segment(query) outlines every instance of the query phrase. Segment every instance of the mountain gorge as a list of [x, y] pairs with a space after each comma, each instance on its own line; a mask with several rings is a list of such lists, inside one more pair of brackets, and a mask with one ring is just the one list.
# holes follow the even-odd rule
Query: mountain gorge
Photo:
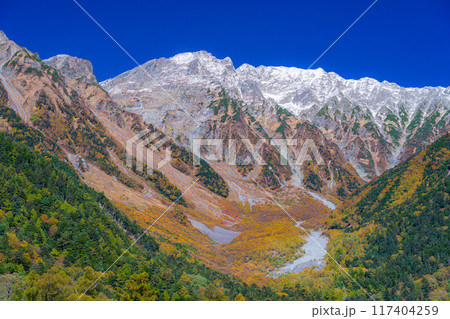
[[[141, 234], [145, 235], [84, 299], [159, 300], [264, 300], [368, 299], [368, 294], [343, 274], [329, 257], [323, 257], [324, 269], [308, 267], [303, 272], [274, 276], [276, 270], [302, 257], [302, 249], [312, 231], [326, 234], [330, 254], [354, 276], [362, 280], [370, 295], [380, 299], [447, 298], [448, 247], [437, 242], [448, 243], [448, 166], [448, 132], [450, 128], [450, 88], [403, 88], [395, 84], [371, 79], [347, 80], [322, 70], [242, 65], [236, 69], [230, 58], [218, 59], [204, 51], [179, 54], [171, 58], [156, 59], [106, 81], [98, 82], [91, 62], [65, 54], [44, 59], [10, 40], [0, 30], [0, 138], [2, 142], [1, 170], [3, 194], [0, 201], [0, 279], [16, 287], [10, 299], [51, 300], [76, 299]], [[142, 132], [139, 146], [132, 146], [132, 153], [147, 160], [144, 148], [161, 144], [154, 154], [154, 164], [166, 160], [166, 149], [171, 148], [169, 162], [150, 173], [135, 158], [130, 166], [126, 158], [129, 142]], [[192, 144], [194, 139], [221, 140], [224, 147], [221, 161], [213, 161], [207, 156], [216, 153], [213, 146], [202, 146], [200, 164], [195, 164]], [[412, 275], [398, 283], [393, 279], [408, 262], [413, 264]], [[429, 242], [421, 242], [422, 255], [413, 247], [419, 233], [428, 233]], [[287, 159], [280, 156], [280, 146], [272, 141], [289, 140]], [[373, 272], [388, 283], [386, 290], [371, 278]], [[236, 164], [231, 166], [227, 160], [232, 156], [231, 142], [235, 140]], [[46, 284], [53, 285], [56, 297], [43, 293]], [[385, 266], [391, 260], [397, 264], [390, 274]], [[423, 288], [425, 281], [433, 287]]]

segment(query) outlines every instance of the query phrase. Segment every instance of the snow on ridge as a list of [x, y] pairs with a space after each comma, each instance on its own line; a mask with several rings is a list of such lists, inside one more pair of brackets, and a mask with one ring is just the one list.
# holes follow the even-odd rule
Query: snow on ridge
[[[364, 109], [368, 109], [374, 118], [379, 117], [382, 110], [393, 109], [398, 109], [400, 105], [404, 105], [409, 117], [417, 112], [425, 100], [442, 99], [446, 105], [450, 105], [450, 88], [437, 87], [409, 88], [402, 87], [395, 83], [385, 81], [381, 82], [371, 78], [366, 77], [359, 79], [345, 79], [333, 72], [327, 72], [320, 68], [316, 69], [303, 69], [294, 67], [276, 66], [261, 66], [255, 67], [249, 64], [242, 64], [236, 70], [230, 58], [218, 59], [208, 52], [204, 51], [180, 53], [170, 58], [154, 59], [142, 65], [158, 82], [162, 87], [170, 87], [176, 85], [200, 92], [204, 89], [222, 87], [232, 96], [243, 100], [247, 103], [257, 102], [264, 98], [287, 109], [297, 115], [315, 105], [321, 106], [338, 101], [344, 101], [352, 107], [357, 105]], [[131, 88], [128, 79], [134, 81], [137, 86], [150, 88], [154, 86], [154, 81], [149, 81], [148, 76], [136, 68], [120, 75], [113, 79], [104, 81], [100, 84], [112, 93], [117, 93]]]

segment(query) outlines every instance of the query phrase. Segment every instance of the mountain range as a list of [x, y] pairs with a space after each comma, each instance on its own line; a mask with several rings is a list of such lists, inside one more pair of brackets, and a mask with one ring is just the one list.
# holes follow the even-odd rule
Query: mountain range
[[[284, 123], [276, 118], [276, 109], [281, 108], [299, 120], [305, 120], [315, 125], [326, 138], [337, 145], [357, 171], [361, 178], [367, 180], [406, 159], [420, 148], [434, 140], [449, 128], [450, 88], [437, 87], [405, 88], [385, 81], [381, 83], [373, 79], [347, 80], [332, 72], [328, 73], [321, 69], [307, 70], [291, 67], [254, 67], [245, 63], [236, 69], [230, 58], [218, 59], [204, 51], [190, 53], [183, 53], [167, 59], [163, 58], [153, 60], [111, 79], [100, 83], [120, 105], [128, 109], [143, 115], [145, 120], [155, 125], [164, 122], [175, 135], [185, 131], [194, 138], [206, 133], [205, 123], [212, 117], [212, 111], [207, 109], [211, 99], [207, 93], [224, 89], [231, 98], [241, 101], [249, 115], [256, 117], [270, 136], [276, 135], [276, 130]], [[167, 111], [173, 112], [172, 118], [168, 118]], [[200, 125], [193, 123], [193, 116]]]

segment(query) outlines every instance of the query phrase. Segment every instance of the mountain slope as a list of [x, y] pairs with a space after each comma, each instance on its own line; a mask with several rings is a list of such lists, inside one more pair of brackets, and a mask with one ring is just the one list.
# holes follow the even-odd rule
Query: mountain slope
[[[18, 46], [2, 33], [3, 45], [8, 52], [16, 52], [12, 54], [4, 54], [9, 60], [3, 62], [0, 71], [1, 85], [5, 103], [15, 110], [28, 125], [32, 126], [57, 143], [63, 152], [60, 156], [65, 156], [77, 169], [83, 177], [90, 177], [85, 173], [91, 169], [108, 176], [112, 179], [116, 180], [126, 187], [147, 193], [150, 188], [143, 179], [124, 167], [126, 140], [132, 136], [134, 127], [139, 125], [139, 118], [118, 108], [106, 91], [101, 88], [92, 72], [92, 65], [88, 61], [64, 55], [60, 55], [42, 62], [37, 54]], [[162, 206], [166, 193], [161, 196], [154, 196], [154, 204]], [[166, 176], [160, 175], [156, 183], [168, 183]], [[159, 193], [158, 184], [153, 188]], [[100, 176], [93, 176], [91, 182]], [[175, 192], [180, 195], [180, 189]]]
[[366, 185], [346, 202], [335, 214], [335, 219], [329, 223], [333, 239], [330, 253], [345, 267], [349, 268], [357, 277], [363, 286], [368, 287], [380, 299], [404, 299], [408, 300], [427, 299], [448, 299], [448, 279], [450, 275], [450, 233], [448, 229], [450, 222], [450, 134], [446, 135], [408, 160], [383, 174], [380, 178]]

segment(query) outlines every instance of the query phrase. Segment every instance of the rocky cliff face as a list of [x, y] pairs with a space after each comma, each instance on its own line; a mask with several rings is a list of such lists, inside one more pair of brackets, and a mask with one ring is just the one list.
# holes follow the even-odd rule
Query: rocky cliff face
[[114, 102], [109, 95], [99, 84], [93, 72], [93, 67], [90, 61], [67, 55], [58, 55], [42, 61], [45, 64], [59, 71], [67, 84], [77, 92], [89, 106], [93, 112], [103, 112], [102, 116], [107, 116], [109, 120], [120, 126], [124, 126], [124, 121], [121, 115], [121, 111]]

